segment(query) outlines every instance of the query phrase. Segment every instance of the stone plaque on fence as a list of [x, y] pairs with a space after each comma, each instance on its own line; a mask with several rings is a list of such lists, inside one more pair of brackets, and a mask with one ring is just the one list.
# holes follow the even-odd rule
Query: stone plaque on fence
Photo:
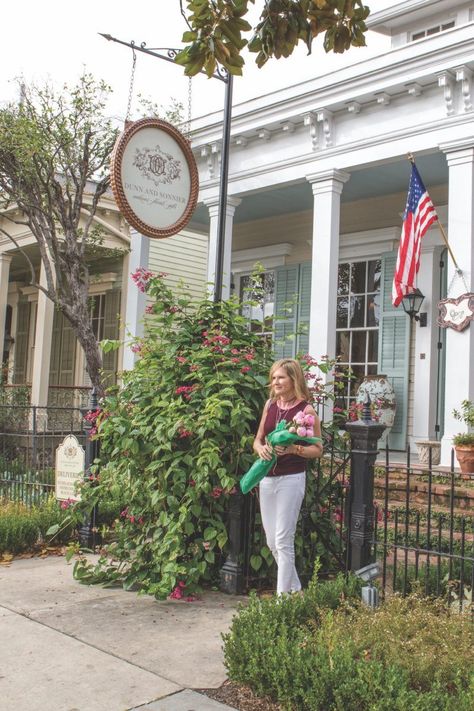
[[85, 466], [85, 451], [74, 435], [67, 435], [56, 450], [55, 471], [55, 484], [56, 498], [60, 500], [64, 500], [68, 499], [76, 501], [80, 500], [80, 495], [76, 491], [76, 483], [83, 481]]

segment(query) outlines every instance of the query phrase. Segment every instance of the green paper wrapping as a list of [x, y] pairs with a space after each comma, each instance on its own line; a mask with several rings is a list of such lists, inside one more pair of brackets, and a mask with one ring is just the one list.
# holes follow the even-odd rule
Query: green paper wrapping
[[[240, 488], [243, 494], [247, 493], [252, 489], [265, 477], [275, 464], [278, 457], [274, 454], [271, 460], [263, 460], [258, 458], [251, 467], [246, 474], [243, 475], [240, 481]], [[299, 442], [314, 444], [322, 443], [321, 437], [300, 437], [295, 433], [290, 432], [286, 429], [287, 423], [281, 420], [276, 429], [267, 435], [267, 441], [272, 447], [279, 446], [287, 446]]]

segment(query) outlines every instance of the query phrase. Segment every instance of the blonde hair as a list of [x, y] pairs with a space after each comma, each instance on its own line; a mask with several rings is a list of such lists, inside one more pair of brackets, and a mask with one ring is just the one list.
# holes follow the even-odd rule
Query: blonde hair
[[294, 359], [287, 358], [274, 362], [270, 370], [269, 377], [270, 398], [275, 401], [276, 395], [272, 386], [272, 378], [275, 371], [281, 368], [285, 371], [292, 381], [296, 397], [299, 399], [307, 401], [311, 401], [311, 395], [300, 363]]

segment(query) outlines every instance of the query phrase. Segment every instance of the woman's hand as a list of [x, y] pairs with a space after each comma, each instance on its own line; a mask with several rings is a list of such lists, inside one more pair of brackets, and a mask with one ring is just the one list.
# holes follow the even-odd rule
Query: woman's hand
[[275, 449], [275, 453], [279, 456], [280, 456], [291, 453], [292, 445], [288, 447], [280, 446], [276, 446]]
[[[255, 443], [254, 448], [259, 458], [267, 461], [271, 460], [273, 456], [273, 452], [271, 446], [267, 443]], [[281, 446], [280, 449], [284, 449]]]

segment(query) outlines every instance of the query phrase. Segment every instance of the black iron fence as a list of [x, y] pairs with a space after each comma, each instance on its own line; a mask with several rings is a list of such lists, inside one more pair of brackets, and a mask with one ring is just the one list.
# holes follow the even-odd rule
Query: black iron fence
[[68, 407], [6, 406], [0, 404], [0, 496], [29, 505], [37, 504], [44, 500], [54, 491], [55, 481], [54, 469], [56, 449], [67, 434], [74, 434], [82, 446], [86, 445], [87, 438], [81, 409]]
[[461, 609], [472, 608], [472, 592], [474, 588], [474, 478], [465, 477], [455, 470], [453, 457], [449, 468], [434, 467], [430, 464], [422, 466], [412, 462], [409, 449], [406, 464], [391, 463], [391, 454], [387, 449], [384, 464], [376, 467], [374, 480], [375, 490], [375, 519], [373, 549], [373, 558], [381, 563], [381, 592], [397, 591], [406, 594], [417, 588], [426, 594], [445, 597], [448, 601]]

